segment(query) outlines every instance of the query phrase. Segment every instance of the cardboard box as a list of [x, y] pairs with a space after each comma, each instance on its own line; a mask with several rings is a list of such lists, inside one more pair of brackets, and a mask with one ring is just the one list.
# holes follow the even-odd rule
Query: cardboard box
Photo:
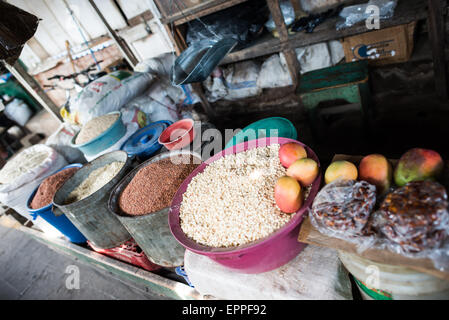
[[413, 51], [414, 43], [414, 32], [416, 25], [416, 21], [411, 23], [384, 29], [372, 31], [358, 35], [350, 37], [344, 39], [343, 44], [346, 60], [346, 62], [351, 62], [361, 60], [369, 59], [371, 65], [378, 66], [405, 62], [409, 60]]

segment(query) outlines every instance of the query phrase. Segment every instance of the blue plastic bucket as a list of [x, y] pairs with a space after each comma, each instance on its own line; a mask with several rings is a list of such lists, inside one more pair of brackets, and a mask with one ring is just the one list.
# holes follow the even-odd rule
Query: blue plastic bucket
[[[32, 193], [29, 198], [27, 202], [27, 209], [35, 219], [39, 215], [46, 221], [58, 230], [69, 239], [72, 243], [84, 243], [88, 240], [84, 236], [71, 222], [64, 214], [56, 216], [53, 211], [53, 203], [39, 209], [32, 209], [30, 206], [33, 199], [39, 187], [39, 185]], [[78, 164], [72, 164], [65, 167], [56, 172], [59, 172], [65, 169], [76, 167], [81, 167], [84, 165], [76, 163]]]

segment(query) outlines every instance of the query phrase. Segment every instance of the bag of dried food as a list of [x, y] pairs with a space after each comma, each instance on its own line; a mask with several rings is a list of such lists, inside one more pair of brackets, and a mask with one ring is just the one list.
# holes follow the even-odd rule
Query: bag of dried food
[[348, 180], [338, 180], [326, 185], [318, 194], [314, 200], [309, 214], [312, 225], [320, 232], [326, 235], [356, 243], [360, 246], [360, 251], [365, 248], [374, 244], [375, 239], [372, 234], [370, 226], [370, 218], [376, 203], [376, 187], [364, 181]]
[[356, 244], [359, 253], [369, 248], [390, 251], [411, 258], [427, 258], [432, 260], [436, 268], [443, 270], [449, 270], [449, 223], [448, 198], [445, 188], [437, 182], [431, 181], [414, 181], [389, 193], [376, 207], [376, 187], [364, 181], [346, 180], [339, 180], [326, 185], [317, 195], [310, 211], [310, 220], [312, 224], [320, 233]]
[[429, 181], [416, 181], [411, 182], [387, 195], [377, 211], [373, 215], [372, 227], [377, 232], [381, 242], [379, 245], [399, 254], [413, 258], [430, 258], [438, 269], [449, 270], [449, 215], [448, 208], [449, 204], [446, 189], [439, 182]]
[[119, 111], [122, 107], [136, 97], [142, 94], [145, 90], [149, 88], [154, 79], [152, 75], [148, 73], [135, 73], [124, 71], [116, 71], [100, 78], [94, 81], [87, 86], [76, 96], [71, 99], [69, 107], [61, 109], [61, 114], [64, 119], [69, 122], [83, 125], [93, 118], [115, 111]]
[[[24, 150], [11, 159], [7, 163], [0, 171], [0, 202], [13, 209], [21, 215], [30, 220], [33, 219], [29, 213], [27, 207], [27, 201], [30, 195], [44, 179], [68, 164], [64, 157], [52, 148], [42, 144], [37, 144]], [[32, 222], [45, 230], [42, 231], [52, 230], [52, 233], [55, 229], [39, 217]]]

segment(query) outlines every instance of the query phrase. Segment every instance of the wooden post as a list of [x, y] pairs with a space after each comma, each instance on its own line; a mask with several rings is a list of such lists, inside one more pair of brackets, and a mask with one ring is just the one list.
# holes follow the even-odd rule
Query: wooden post
[[99, 18], [100, 18], [107, 29], [110, 36], [110, 37], [114, 39], [119, 49], [124, 57], [131, 66], [133, 68], [137, 65], [138, 61], [138, 60], [133, 53], [127, 44], [125, 40], [118, 35], [113, 28], [109, 25], [107, 21], [101, 12], [96, 5], [94, 1], [95, 0], [89, 0], [90, 4], [97, 14]]
[[28, 74], [24, 67], [23, 67], [18, 60], [13, 67], [5, 62], [5, 66], [17, 80], [23, 86], [26, 91], [32, 95], [35, 100], [55, 118], [60, 122], [63, 121], [58, 108], [43, 90], [37, 82], [32, 76]]
[[280, 6], [279, 0], [267, 0], [267, 3], [276, 26], [281, 44], [285, 48], [283, 51], [292, 80], [295, 87], [299, 86], [299, 74], [300, 66], [296, 54], [295, 50], [289, 42], [288, 30], [285, 24], [283, 15]]
[[449, 98], [448, 89], [448, 83], [447, 66], [445, 52], [445, 15], [446, 5], [442, 5], [447, 1], [435, 0], [428, 0], [428, 13], [429, 35], [432, 48], [434, 67], [434, 75], [437, 94], [442, 99], [446, 100]]

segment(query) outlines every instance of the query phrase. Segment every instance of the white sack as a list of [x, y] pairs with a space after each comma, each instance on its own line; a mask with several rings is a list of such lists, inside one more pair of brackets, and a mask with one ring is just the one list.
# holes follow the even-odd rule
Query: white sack
[[260, 88], [268, 88], [285, 87], [293, 84], [292, 80], [290, 76], [284, 55], [282, 54], [275, 54], [269, 57], [262, 65], [259, 76], [257, 82], [257, 86]]
[[83, 153], [79, 149], [71, 147], [71, 143], [74, 137], [80, 130], [79, 126], [73, 125], [65, 122], [60, 125], [57, 131], [47, 138], [46, 144], [54, 149], [58, 152], [65, 157], [65, 158], [70, 164], [75, 163], [85, 163], [86, 161]]
[[352, 298], [351, 284], [347, 273], [340, 262], [336, 250], [309, 245], [294, 259], [287, 264], [275, 270], [259, 274], [243, 274], [227, 268], [204, 256], [193, 253], [187, 250], [185, 256], [184, 267], [190, 281], [198, 292], [204, 295], [211, 295], [219, 299], [242, 300], [287, 300], [291, 299], [300, 300], [347, 300]]

